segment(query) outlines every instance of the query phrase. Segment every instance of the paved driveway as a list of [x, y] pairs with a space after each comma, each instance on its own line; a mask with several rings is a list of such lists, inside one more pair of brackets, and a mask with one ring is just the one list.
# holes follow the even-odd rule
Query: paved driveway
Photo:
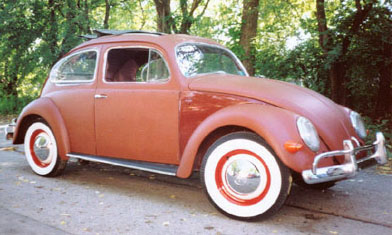
[[30, 169], [22, 153], [22, 146], [13, 149], [9, 141], [0, 140], [0, 234], [164, 234], [314, 234], [392, 234], [392, 175], [377, 175], [373, 168], [362, 172], [357, 178], [339, 183], [330, 190], [322, 191], [307, 190], [294, 186], [290, 198], [280, 212], [269, 220], [258, 222], [244, 222], [233, 220], [222, 215], [210, 204], [202, 191], [197, 175], [187, 181], [171, 177], [158, 175], [117, 167], [94, 163], [82, 166], [77, 162], [69, 162], [65, 174], [56, 178], [46, 178], [35, 175]]

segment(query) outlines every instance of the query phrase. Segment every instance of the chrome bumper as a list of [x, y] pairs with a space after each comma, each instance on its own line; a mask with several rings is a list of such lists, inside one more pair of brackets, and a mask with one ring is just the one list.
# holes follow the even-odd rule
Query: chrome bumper
[[[331, 181], [334, 181], [352, 177], [356, 175], [359, 170], [358, 164], [372, 159], [376, 160], [378, 164], [383, 164], [387, 163], [387, 155], [385, 145], [385, 140], [384, 135], [380, 132], [376, 132], [376, 140], [373, 144], [364, 146], [359, 146], [354, 148], [352, 140], [344, 140], [343, 142], [344, 150], [333, 151], [322, 153], [316, 156], [312, 165], [312, 169], [302, 171], [302, 176], [305, 182], [309, 184], [313, 184]], [[318, 164], [321, 159], [337, 156], [342, 156], [343, 154], [345, 157], [345, 161], [343, 164], [326, 167], [318, 168]], [[372, 151], [372, 153], [365, 157], [361, 159], [357, 160], [356, 157], [357, 154], [363, 151]]]
[[13, 138], [13, 136], [15, 131], [16, 125], [16, 119], [14, 118], [11, 123], [5, 126], [5, 138], [8, 140], [12, 140]]

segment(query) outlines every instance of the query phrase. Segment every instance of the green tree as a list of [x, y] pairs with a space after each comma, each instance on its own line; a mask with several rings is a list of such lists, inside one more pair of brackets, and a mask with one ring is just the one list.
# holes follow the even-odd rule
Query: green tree
[[331, 87], [331, 98], [335, 101], [341, 104], [346, 104], [347, 102], [346, 85], [349, 79], [347, 76], [347, 64], [345, 58], [348, 52], [354, 36], [358, 33], [362, 24], [364, 23], [373, 7], [376, 2], [375, 0], [363, 3], [359, 0], [355, 0], [355, 5], [356, 11], [353, 12], [351, 4], [346, 5], [342, 4], [344, 11], [340, 13], [346, 14], [346, 12], [352, 12], [352, 13], [345, 17], [341, 24], [338, 24], [338, 31], [335, 31], [336, 36], [332, 37], [327, 25], [327, 20], [325, 12], [325, 4], [324, 0], [316, 0], [317, 17], [319, 34], [320, 40], [319, 38], [320, 45], [323, 49], [328, 61], [330, 61], [329, 66], [329, 76]]
[[72, 48], [83, 41], [78, 35], [91, 34], [92, 29], [102, 28], [123, 29], [133, 29], [191, 34], [214, 39], [230, 48], [244, 63], [251, 74], [300, 83], [307, 87], [321, 92], [341, 104], [347, 105], [365, 114], [376, 118], [385, 116], [392, 111], [392, 93], [391, 89], [392, 77], [392, 0], [379, 1], [371, 0], [348, 0], [344, 1], [332, 0], [265, 0], [261, 1], [247, 0], [242, 1], [176, 0], [63, 0], [37, 0], [20, 1], [2, 0], [0, 4], [0, 90], [1, 98], [0, 105], [9, 101], [18, 105], [18, 99], [39, 95], [40, 87], [54, 63]]
[[[38, 95], [40, 86], [47, 75], [49, 68], [62, 56], [82, 41], [77, 35], [89, 33], [90, 29], [91, 21], [89, 17], [89, 7], [90, 1], [86, 0], [72, 1], [74, 0], [61, 1], [57, 0], [17, 1], [5, 0], [0, 3], [0, 82], [2, 103], [12, 102], [17, 103], [18, 99], [26, 100], [23, 96], [32, 97]], [[13, 112], [17, 109], [16, 105], [11, 104]]]
[[37, 55], [30, 50], [32, 46], [36, 44], [39, 36], [44, 29], [44, 25], [42, 22], [41, 18], [44, 14], [44, 4], [41, 2], [32, 2], [6, 0], [0, 3], [0, 21], [0, 65], [1, 69], [0, 74], [2, 96], [18, 96], [18, 92], [17, 88], [20, 84], [20, 80], [33, 71], [34, 68], [37, 64], [36, 60]]
[[[175, 33], [188, 34], [191, 26], [203, 16], [209, 4], [210, 0], [206, 0], [202, 7], [203, 0], [193, 0], [189, 5], [187, 0], [179, 0], [180, 13], [172, 12], [170, 5], [171, 4], [170, 0], [154, 0], [156, 8], [157, 16], [157, 27], [158, 31], [166, 33]], [[200, 13], [196, 12], [200, 9]]]

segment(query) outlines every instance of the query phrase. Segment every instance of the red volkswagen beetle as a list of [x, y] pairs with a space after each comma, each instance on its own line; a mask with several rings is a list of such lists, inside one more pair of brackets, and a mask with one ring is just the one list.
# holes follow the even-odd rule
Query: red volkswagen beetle
[[358, 113], [342, 106], [311, 90], [280, 81], [249, 77], [244, 67], [232, 52], [211, 40], [187, 35], [172, 35], [139, 31], [113, 31], [101, 30], [95, 32], [100, 36], [76, 47], [54, 65], [39, 97], [23, 109], [17, 120], [12, 143], [25, 145], [26, 158], [33, 171], [41, 176], [55, 176], [63, 171], [69, 158], [73, 158], [104, 163], [186, 178], [196, 171], [200, 171], [201, 181], [210, 200], [221, 212], [238, 219], [248, 219], [272, 215], [282, 206], [290, 191], [292, 180], [307, 187], [322, 188], [331, 187], [337, 181], [354, 176], [362, 163], [369, 162], [386, 163], [385, 141], [382, 133], [377, 133], [376, 139], [372, 145], [363, 145], [366, 132], [363, 121]]

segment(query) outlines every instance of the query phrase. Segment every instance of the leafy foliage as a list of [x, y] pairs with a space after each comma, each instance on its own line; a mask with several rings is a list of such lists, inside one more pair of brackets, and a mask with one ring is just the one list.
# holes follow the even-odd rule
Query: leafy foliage
[[22, 109], [25, 106], [37, 97], [33, 96], [27, 96], [19, 97], [11, 96], [7, 97], [3, 96], [0, 99], [0, 114], [4, 115], [8, 114], [12, 114], [19, 113]]
[[[388, 71], [392, 71], [392, 52], [388, 53], [392, 45], [392, 0], [379, 1], [367, 0], [325, 1], [325, 16], [328, 29], [325, 33], [330, 37], [324, 48], [320, 45], [318, 24], [316, 12], [316, 0], [288, 0], [282, 1], [266, 0], [259, 2], [257, 36], [252, 39], [256, 75], [274, 78], [298, 83], [331, 97], [333, 92], [330, 78], [331, 70], [336, 63], [343, 64], [343, 74], [346, 80], [339, 85], [343, 88], [346, 105], [376, 120], [391, 120], [392, 102], [391, 82], [388, 83]], [[0, 83], [0, 112], [7, 113], [18, 112], [21, 105], [39, 95], [40, 88], [54, 63], [72, 48], [83, 41], [77, 36], [91, 33], [92, 29], [102, 28], [106, 25], [112, 29], [157, 30], [157, 2], [169, 4], [170, 13], [165, 20], [169, 19], [175, 32], [182, 32], [215, 39], [229, 48], [241, 59], [245, 58], [244, 50], [239, 44], [241, 32], [242, 1], [227, 0], [223, 1], [195, 0], [134, 0], [28, 0], [24, 1], [2, 0], [0, 4]], [[368, 10], [357, 28], [352, 28], [360, 10]]]
[[392, 119], [390, 114], [381, 119], [377, 119], [373, 120], [372, 119], [368, 117], [364, 117], [364, 120], [369, 133], [368, 132], [367, 144], [371, 144], [374, 139], [375, 133], [381, 130], [382, 130], [386, 140], [386, 144], [387, 154], [390, 159], [392, 159], [392, 144], [391, 146], [392, 138], [392, 123], [391, 121]]

